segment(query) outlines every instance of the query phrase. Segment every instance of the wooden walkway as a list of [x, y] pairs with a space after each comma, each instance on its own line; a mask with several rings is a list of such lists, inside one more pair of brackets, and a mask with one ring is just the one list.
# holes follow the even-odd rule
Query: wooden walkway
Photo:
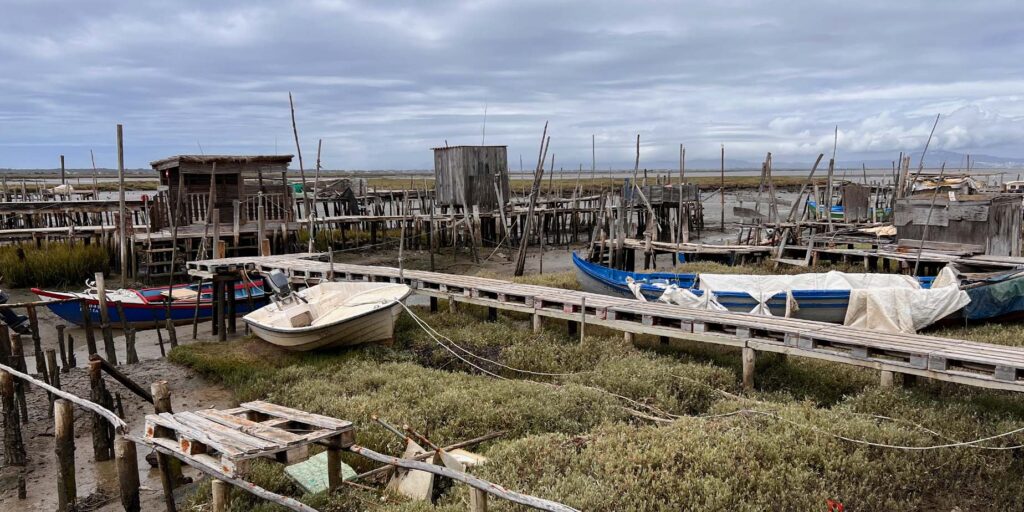
[[660, 336], [663, 344], [673, 338], [737, 347], [744, 350], [744, 373], [752, 378], [754, 355], [760, 351], [786, 354], [877, 369], [883, 372], [882, 382], [890, 382], [894, 372], [985, 388], [1024, 391], [1024, 349], [931, 336], [887, 333], [798, 319], [702, 310], [541, 286], [518, 284], [496, 279], [409, 270], [401, 276], [398, 268], [330, 263], [317, 260], [314, 253], [261, 257], [246, 257], [188, 262], [189, 274], [206, 279], [244, 269], [262, 271], [281, 269], [288, 273], [294, 282], [312, 285], [323, 280], [405, 282], [418, 294], [533, 315], [536, 330], [544, 317], [601, 326], [628, 333]]

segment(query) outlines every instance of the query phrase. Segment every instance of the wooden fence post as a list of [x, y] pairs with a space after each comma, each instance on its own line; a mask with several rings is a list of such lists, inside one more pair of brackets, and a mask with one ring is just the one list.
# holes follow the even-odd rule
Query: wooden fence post
[[[161, 482], [165, 497], [166, 512], [176, 512], [176, 508], [173, 495], [173, 490], [177, 482], [181, 481], [180, 465], [172, 457], [161, 452], [157, 452], [158, 464], [161, 476]], [[151, 392], [154, 402], [154, 410], [155, 414], [172, 413], [171, 399], [168, 385], [166, 381], [160, 380], [151, 383]]]
[[74, 414], [71, 402], [63, 399], [57, 399], [55, 405], [55, 449], [58, 465], [58, 511], [75, 510], [77, 499], [77, 490], [75, 474]]
[[5, 371], [0, 371], [0, 402], [3, 408], [4, 446], [4, 463], [9, 466], [24, 466], [26, 462], [26, 454], [21, 431], [19, 411], [17, 404], [13, 375]]
[[69, 371], [71, 367], [72, 368], [77, 366], [77, 359], [74, 353], [74, 339], [72, 335], [68, 334], [67, 339], [68, 367], [65, 369]]
[[230, 505], [230, 484], [218, 479], [213, 479], [211, 482], [212, 506], [213, 512], [226, 512]]
[[61, 372], [66, 373], [69, 371], [69, 361], [66, 348], [65, 333], [66, 326], [63, 324], [58, 324], [55, 326], [58, 337], [58, 343], [61, 366]]
[[[60, 378], [56, 360], [56, 353], [55, 349], [49, 349], [45, 351], [46, 363], [48, 368], [49, 384], [57, 389], [61, 388]], [[53, 408], [56, 397], [53, 393], [48, 393], [49, 397], [50, 407], [48, 411], [49, 417], [53, 417]]]
[[33, 344], [35, 362], [37, 374], [41, 376], [44, 381], [49, 381], [44, 355], [41, 345], [41, 341], [39, 333], [37, 312], [34, 306], [28, 306], [27, 309], [30, 325], [30, 331]]
[[484, 491], [470, 486], [470, 496], [469, 503], [471, 512], [487, 512], [487, 493]]
[[115, 441], [115, 457], [120, 489], [122, 506], [126, 512], [137, 512], [141, 510], [139, 493], [140, 481], [137, 454], [135, 443], [119, 435]]
[[747, 347], [742, 347], [742, 372], [743, 388], [748, 391], [753, 390], [754, 388], [754, 379], [756, 355], [754, 349]]
[[[113, 459], [113, 428], [106, 419], [96, 413], [92, 413], [92, 434], [95, 461], [106, 461]], [[99, 360], [90, 360], [88, 370], [91, 391], [90, 400], [108, 409], [113, 411], [113, 401], [111, 395], [106, 389], [102, 374], [102, 367]]]
[[114, 365], [118, 365], [115, 346], [113, 340], [113, 334], [111, 328], [106, 294], [104, 277], [102, 272], [95, 273], [95, 280], [98, 299], [98, 304], [101, 323], [101, 329], [107, 361]]
[[85, 331], [88, 355], [97, 354], [97, 349], [95, 334], [93, 331], [93, 327], [91, 313], [89, 310], [89, 306], [86, 300], [82, 299], [80, 302], [81, 313], [82, 317], [82, 325]]
[[[14, 333], [11, 337], [11, 366], [22, 373], [27, 373], [23, 344], [20, 335]], [[25, 397], [26, 387], [25, 383], [19, 379], [14, 382], [15, 393], [21, 413], [21, 416], [26, 422], [28, 417], [26, 395]]]

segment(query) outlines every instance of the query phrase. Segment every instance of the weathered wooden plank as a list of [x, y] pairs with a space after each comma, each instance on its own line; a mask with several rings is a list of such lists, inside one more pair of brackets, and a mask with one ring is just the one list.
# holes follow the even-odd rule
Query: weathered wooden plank
[[295, 444], [306, 440], [306, 436], [296, 434], [271, 426], [261, 423], [252, 421], [242, 417], [213, 409], [195, 411], [197, 415], [253, 436], [283, 445]]
[[332, 429], [336, 431], [348, 430], [352, 428], [351, 422], [286, 407], [261, 401], [254, 401], [241, 404], [241, 406], [250, 410], [273, 416], [284, 418], [294, 422], [307, 424], [327, 429]]

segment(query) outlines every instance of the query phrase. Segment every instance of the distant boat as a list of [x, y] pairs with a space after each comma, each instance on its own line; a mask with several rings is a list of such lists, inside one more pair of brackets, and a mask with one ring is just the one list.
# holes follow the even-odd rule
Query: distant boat
[[[116, 303], [120, 301], [125, 314], [125, 322], [137, 329], [165, 325], [168, 309], [167, 301], [170, 296], [170, 316], [175, 324], [190, 323], [196, 314], [196, 298], [199, 298], [198, 317], [200, 321], [213, 317], [212, 286], [208, 284], [202, 287], [200, 294], [198, 284], [179, 284], [171, 287], [170, 294], [167, 286], [139, 289], [106, 290], [107, 310], [111, 323], [116, 327], [122, 322]], [[66, 321], [78, 325], [84, 325], [79, 301], [59, 302], [54, 301], [80, 298], [86, 300], [92, 324], [98, 326], [100, 321], [99, 300], [95, 288], [91, 287], [83, 292], [57, 292], [31, 288], [41, 300], [49, 302], [47, 306], [52, 312]], [[263, 288], [254, 282], [235, 285], [236, 314], [241, 315], [266, 304], [266, 295]]]
[[[702, 297], [705, 291], [698, 288], [699, 275], [690, 273], [641, 273], [615, 270], [586, 260], [573, 253], [573, 262], [576, 268], [577, 280], [585, 291], [629, 298], [637, 298], [629, 287], [627, 279], [632, 279], [647, 300], [657, 300], [672, 285], [688, 290], [698, 297]], [[850, 290], [810, 290], [792, 290], [791, 294], [799, 307], [791, 316], [795, 318], [843, 324], [849, 304]], [[759, 303], [751, 294], [741, 290], [727, 290], [714, 292], [715, 300], [730, 311], [747, 313], [758, 307]], [[765, 303], [773, 316], [786, 316], [787, 294], [779, 291]], [[922, 288], [929, 288], [933, 277], [918, 277]]]
[[272, 272], [270, 285], [276, 293], [271, 304], [246, 315], [243, 319], [258, 337], [270, 343], [289, 350], [304, 351], [331, 347], [346, 346], [393, 339], [395, 322], [403, 308], [400, 302], [412, 292], [411, 288], [403, 284], [363, 282], [327, 282], [296, 292], [291, 292], [286, 280], [275, 280]]

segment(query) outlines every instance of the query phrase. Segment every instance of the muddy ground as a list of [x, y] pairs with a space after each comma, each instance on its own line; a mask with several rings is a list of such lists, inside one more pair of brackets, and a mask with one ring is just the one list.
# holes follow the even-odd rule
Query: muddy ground
[[[30, 387], [26, 397], [28, 404], [28, 423], [22, 429], [29, 461], [24, 469], [27, 497], [24, 501], [17, 498], [18, 479], [22, 468], [8, 467], [0, 469], [0, 510], [52, 511], [57, 508], [56, 460], [54, 453], [53, 420], [49, 416], [48, 395], [39, 388]], [[157, 380], [168, 380], [174, 410], [192, 410], [211, 407], [224, 408], [238, 405], [229, 392], [160, 357], [155, 331], [137, 332], [137, 348], [141, 362], [130, 365], [122, 364], [118, 369], [145, 387]], [[76, 478], [80, 503], [84, 500], [88, 510], [121, 510], [116, 471], [113, 461], [94, 463], [91, 433], [91, 414], [75, 408], [75, 438]], [[112, 379], [106, 378], [108, 390], [121, 396], [125, 418], [133, 433], [142, 435], [145, 414], [152, 412], [152, 406]], [[143, 510], [159, 510], [162, 506], [162, 493], [158, 473], [144, 458], [150, 451], [141, 447], [138, 452]], [[82, 397], [89, 397], [89, 382], [84, 366], [88, 359], [82, 329], [68, 329], [81, 342], [76, 351], [79, 366], [60, 376], [63, 389]], [[42, 343], [44, 347], [56, 347], [54, 327], [60, 320], [44, 309], [39, 314]], [[178, 339], [183, 343], [191, 342], [191, 325], [177, 327]], [[115, 331], [115, 343], [123, 360], [124, 339]], [[200, 340], [209, 339], [209, 323], [200, 326]], [[184, 475], [196, 478], [200, 474], [190, 468], [185, 468]], [[22, 290], [14, 290], [15, 300], [26, 299]], [[35, 369], [34, 360], [29, 358], [27, 366], [31, 373]], [[97, 329], [97, 336], [101, 345], [102, 339]]]

